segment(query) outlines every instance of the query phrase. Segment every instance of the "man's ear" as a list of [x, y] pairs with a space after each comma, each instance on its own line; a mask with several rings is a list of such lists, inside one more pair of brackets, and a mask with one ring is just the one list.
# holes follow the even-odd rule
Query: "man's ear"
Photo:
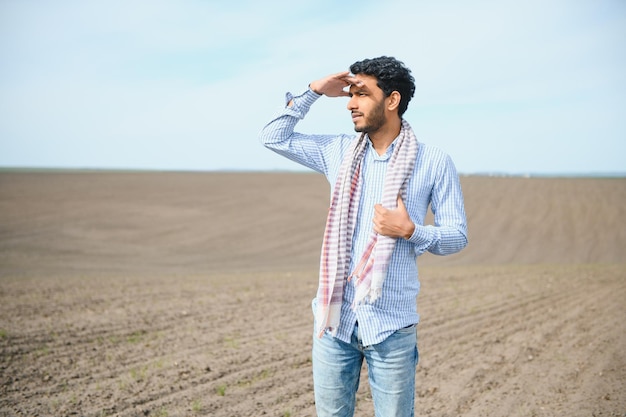
[[387, 98], [388, 103], [387, 104], [387, 109], [390, 111], [396, 110], [399, 106], [401, 98], [401, 94], [397, 91], [393, 91]]

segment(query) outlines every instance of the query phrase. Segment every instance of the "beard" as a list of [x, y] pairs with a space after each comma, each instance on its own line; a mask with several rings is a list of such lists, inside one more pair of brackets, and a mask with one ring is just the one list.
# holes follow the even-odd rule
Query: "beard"
[[364, 125], [359, 126], [355, 124], [355, 131], [358, 132], [370, 133], [375, 132], [381, 128], [386, 122], [384, 107], [384, 100], [381, 100], [378, 104], [372, 111], [370, 115], [364, 117]]

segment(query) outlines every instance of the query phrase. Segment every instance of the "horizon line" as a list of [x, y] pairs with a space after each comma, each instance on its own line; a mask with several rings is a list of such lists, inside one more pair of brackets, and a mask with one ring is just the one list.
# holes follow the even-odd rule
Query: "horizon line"
[[[184, 169], [162, 168], [104, 168], [82, 167], [34, 167], [22, 166], [18, 167], [6, 166], [0, 166], [0, 173], [14, 172], [31, 173], [43, 173], [47, 172], [54, 173], [96, 173], [100, 172], [104, 173], [108, 172], [113, 173], [240, 173], [244, 174], [251, 173], [275, 173], [298, 174], [318, 174], [317, 172], [307, 169], [250, 169], [232, 168], [210, 169]], [[543, 172], [539, 171], [517, 172], [493, 171], [488, 171], [466, 172], [458, 172], [459, 177], [468, 177], [472, 176], [481, 177], [498, 177], [555, 178], [559, 177], [568, 178], [622, 178], [626, 177], [626, 171], [599, 171], [577, 172], [573, 171], [569, 172]]]

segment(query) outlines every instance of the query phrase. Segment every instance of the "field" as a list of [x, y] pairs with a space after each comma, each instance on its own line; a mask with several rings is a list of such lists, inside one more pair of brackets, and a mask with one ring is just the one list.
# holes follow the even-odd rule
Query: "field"
[[[329, 193], [324, 177], [313, 174], [277, 173], [0, 172], [0, 416], [314, 416], [310, 355], [312, 320], [310, 302], [317, 286], [317, 265]], [[420, 359], [416, 379], [416, 416], [626, 416], [626, 178], [504, 178], [471, 176], [462, 178], [471, 239], [466, 250], [450, 257], [422, 256], [419, 260], [422, 291], [417, 301], [422, 320], [418, 327]], [[364, 368], [358, 396], [358, 416], [374, 415]]]

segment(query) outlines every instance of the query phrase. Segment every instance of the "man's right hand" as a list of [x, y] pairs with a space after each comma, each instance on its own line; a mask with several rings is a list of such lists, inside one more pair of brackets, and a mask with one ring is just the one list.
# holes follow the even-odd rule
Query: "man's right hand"
[[344, 71], [336, 74], [330, 75], [310, 83], [309, 88], [316, 93], [321, 95], [325, 95], [329, 97], [334, 97], [349, 96], [349, 92], [345, 91], [344, 88], [353, 85], [359, 86], [362, 83], [348, 71]]

